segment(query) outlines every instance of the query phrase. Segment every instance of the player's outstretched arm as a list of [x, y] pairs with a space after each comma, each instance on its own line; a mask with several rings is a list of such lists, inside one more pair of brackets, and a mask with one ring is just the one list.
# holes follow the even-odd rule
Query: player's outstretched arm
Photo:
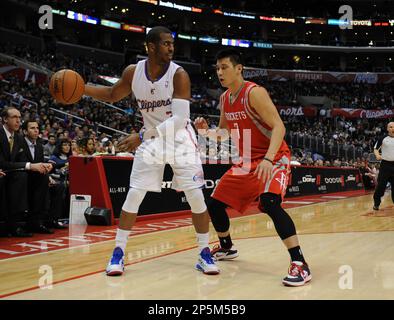
[[113, 103], [118, 101], [124, 98], [129, 95], [130, 95], [131, 91], [131, 86], [135, 68], [135, 65], [131, 65], [123, 70], [122, 77], [112, 86], [96, 86], [86, 85], [84, 94], [92, 97], [97, 100]]

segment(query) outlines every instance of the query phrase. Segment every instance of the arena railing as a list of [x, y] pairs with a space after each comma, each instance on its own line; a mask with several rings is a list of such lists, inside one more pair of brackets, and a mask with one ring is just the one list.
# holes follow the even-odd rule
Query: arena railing
[[362, 147], [357, 147], [353, 145], [349, 144], [345, 144], [339, 143], [335, 141], [331, 144], [325, 141], [325, 139], [307, 134], [303, 134], [292, 132], [287, 132], [285, 138], [286, 142], [293, 148], [300, 148], [310, 150], [317, 153], [327, 157], [336, 158], [342, 159], [343, 157], [346, 161], [351, 160], [355, 160], [358, 158], [362, 159], [364, 158], [368, 158], [370, 153], [364, 151]]
[[[93, 101], [96, 103], [103, 105], [105, 107], [113, 109], [120, 111], [125, 114], [129, 113], [127, 111], [127, 110], [121, 108], [109, 103], [91, 98], [87, 96], [84, 96], [81, 98]], [[140, 113], [135, 113], [135, 122], [136, 120], [138, 124], [142, 125], [143, 121], [142, 122], [142, 117]], [[89, 82], [87, 84], [95, 86], [98, 86], [98, 84], [97, 84]]]
[[12, 104], [19, 107], [21, 106], [23, 102], [28, 102], [26, 103], [30, 104], [26, 106], [29, 107], [29, 105], [32, 105], [35, 107], [35, 111], [38, 112], [38, 103], [34, 101], [27, 99], [17, 93], [12, 94], [8, 92], [4, 92], [6, 95], [12, 97], [11, 101], [11, 105]]
[[[111, 137], [112, 137], [113, 134], [127, 135], [128, 133], [115, 129], [109, 127], [101, 124], [99, 123], [95, 123], [92, 125], [106, 130], [96, 130], [100, 133], [105, 133]], [[55, 108], [51, 107], [49, 109], [55, 112], [77, 120], [83, 124], [87, 123], [85, 119], [72, 114]], [[112, 135], [107, 133], [110, 132], [112, 133]], [[59, 118], [62, 120], [64, 120], [64, 118]]]
[[22, 68], [41, 73], [43, 73], [49, 76], [53, 73], [52, 71], [41, 65], [36, 64], [28, 61], [19, 57], [3, 53], [0, 53], [0, 58], [11, 61], [13, 63]]

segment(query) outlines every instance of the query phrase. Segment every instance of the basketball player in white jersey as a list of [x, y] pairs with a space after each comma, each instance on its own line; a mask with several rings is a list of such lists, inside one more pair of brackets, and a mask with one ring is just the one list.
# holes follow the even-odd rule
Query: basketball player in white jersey
[[206, 274], [218, 274], [219, 270], [212, 259], [209, 248], [209, 217], [203, 194], [201, 189], [204, 184], [202, 165], [196, 146], [197, 142], [195, 134], [190, 124], [190, 110], [189, 101], [191, 94], [191, 86], [189, 76], [183, 68], [171, 61], [174, 50], [174, 40], [170, 30], [164, 27], [153, 27], [146, 36], [147, 59], [126, 67], [120, 80], [111, 87], [105, 87], [86, 86], [85, 94], [99, 100], [110, 102], [116, 102], [133, 93], [135, 96], [144, 121], [144, 127], [139, 133], [131, 134], [119, 144], [119, 150], [124, 151], [131, 151], [136, 150], [130, 180], [130, 187], [125, 201], [123, 205], [116, 237], [116, 245], [106, 270], [108, 276], [122, 275], [124, 271], [124, 255], [128, 237], [137, 217], [139, 207], [148, 191], [160, 192], [165, 164], [169, 163], [174, 171], [173, 188], [184, 192], [192, 212], [192, 219], [197, 235], [199, 250], [198, 261], [195, 267]]

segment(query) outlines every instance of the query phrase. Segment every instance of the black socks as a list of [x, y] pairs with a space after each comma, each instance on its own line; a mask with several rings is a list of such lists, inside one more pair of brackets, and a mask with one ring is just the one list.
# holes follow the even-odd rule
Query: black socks
[[231, 248], [233, 244], [231, 238], [231, 236], [229, 235], [225, 237], [219, 237], [220, 242], [220, 246], [225, 249], [229, 249]]
[[288, 249], [292, 261], [299, 261], [305, 263], [305, 260], [302, 252], [300, 246], [297, 246], [290, 249]]

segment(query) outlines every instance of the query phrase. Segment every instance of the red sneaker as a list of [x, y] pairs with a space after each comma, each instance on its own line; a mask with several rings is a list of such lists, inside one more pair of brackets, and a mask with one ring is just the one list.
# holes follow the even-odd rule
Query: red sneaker
[[288, 271], [288, 275], [282, 281], [285, 286], [292, 286], [294, 287], [303, 285], [310, 281], [311, 281], [312, 277], [309, 267], [306, 263], [303, 263], [299, 261], [292, 261]]

